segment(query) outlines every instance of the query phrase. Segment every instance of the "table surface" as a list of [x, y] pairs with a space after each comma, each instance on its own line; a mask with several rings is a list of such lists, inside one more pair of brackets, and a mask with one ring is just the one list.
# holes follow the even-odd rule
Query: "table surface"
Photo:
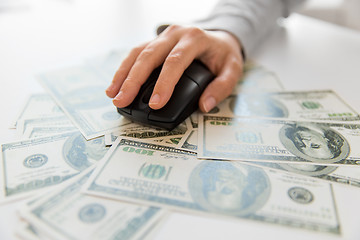
[[[128, 48], [153, 38], [156, 26], [161, 23], [185, 23], [207, 15], [215, 1], [205, 0], [192, 1], [188, 0], [177, 1], [155, 0], [149, 1], [143, 0], [121, 1], [110, 0], [45, 1], [19, 1], [16, 5], [5, 1], [0, 6], [0, 79], [2, 86], [0, 90], [0, 106], [2, 115], [0, 119], [0, 143], [18, 140], [15, 131], [8, 128], [30, 94], [43, 91], [33, 76], [37, 73], [70, 65], [82, 63], [84, 59], [104, 53], [113, 49]], [[360, 112], [359, 90], [360, 86], [360, 33], [296, 14], [283, 22], [281, 27], [272, 33], [262, 45], [258, 47], [251, 58], [276, 73], [287, 90], [325, 89], [333, 89], [358, 112]], [[335, 236], [251, 221], [222, 219], [178, 213], [171, 214], [156, 235], [155, 239], [238, 239], [242, 237], [246, 239], [262, 239], [266, 238], [289, 239], [360, 239], [360, 189], [341, 185], [334, 184], [334, 190], [342, 232], [342, 236]], [[0, 205], [0, 239], [14, 239], [12, 232], [17, 224], [16, 209], [22, 202]]]

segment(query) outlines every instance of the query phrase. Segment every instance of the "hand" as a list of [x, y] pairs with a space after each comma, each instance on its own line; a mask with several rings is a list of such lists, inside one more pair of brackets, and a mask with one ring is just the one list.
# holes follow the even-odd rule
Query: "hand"
[[192, 27], [187, 27], [175, 25], [171, 25], [161, 33], [158, 37], [131, 50], [128, 56], [122, 62], [106, 92], [109, 97], [113, 98], [114, 105], [120, 108], [125, 107], [131, 103], [137, 94], [141, 86], [155, 68], [163, 64], [163, 66], [149, 102], [149, 106], [153, 109], [160, 109], [167, 103], [171, 96], [176, 84], [185, 70], [195, 58], [203, 62], [216, 77], [207, 87], [202, 94], [199, 101], [199, 107], [201, 111], [208, 112], [220, 102], [231, 94], [232, 90], [241, 76], [243, 67], [243, 62], [241, 54], [241, 46], [235, 37], [229, 33], [224, 31], [207, 31]]

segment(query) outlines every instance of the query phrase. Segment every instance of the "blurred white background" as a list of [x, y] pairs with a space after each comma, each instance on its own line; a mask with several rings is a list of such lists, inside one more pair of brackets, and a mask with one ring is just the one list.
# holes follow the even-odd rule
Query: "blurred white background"
[[348, 27], [360, 31], [360, 0], [308, 0], [303, 8], [299, 12], [299, 13], [326, 21], [346, 27]]
[[[82, 63], [84, 59], [122, 47], [130, 47], [154, 37], [156, 26], [162, 23], [184, 23], [206, 16], [217, 0], [4, 0], [0, 0], [0, 109], [2, 116], [0, 120], [0, 143], [14, 141], [19, 137], [8, 128], [23, 105], [27, 95], [43, 90], [34, 78], [35, 74], [53, 68]], [[356, 110], [360, 111], [360, 105], [358, 93], [359, 85], [359, 33], [355, 31], [296, 15], [263, 46], [259, 48], [256, 61], [274, 71], [288, 89], [325, 88], [334, 89]], [[159, 234], [158, 239], [196, 239], [232, 239], [249, 234], [257, 235], [251, 239], [275, 238], [280, 239], [323, 239], [324, 235], [273, 225], [259, 224], [248, 221], [224, 221], [220, 219], [174, 214], [169, 220]], [[360, 0], [311, 0], [299, 12], [306, 15], [334, 23], [352, 29], [360, 30]], [[359, 212], [360, 190], [340, 185], [334, 185], [340, 218], [343, 230], [343, 239], [360, 239]], [[15, 212], [18, 205], [14, 204], [0, 206], [0, 239], [13, 239], [12, 232], [18, 222]], [[326, 235], [327, 240], [340, 238]]]

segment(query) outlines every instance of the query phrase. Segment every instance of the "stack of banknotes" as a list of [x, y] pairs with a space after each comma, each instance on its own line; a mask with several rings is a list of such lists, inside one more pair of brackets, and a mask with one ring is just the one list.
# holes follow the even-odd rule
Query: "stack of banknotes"
[[196, 112], [172, 131], [135, 124], [118, 114], [110, 99], [106, 97], [104, 91], [124, 56], [124, 51], [115, 51], [87, 60], [84, 64], [42, 74], [36, 77], [47, 92], [31, 95], [12, 127], [18, 130], [20, 141], [2, 144], [0, 171], [0, 204], [22, 199], [25, 203], [18, 208], [19, 222], [15, 235], [23, 239], [143, 239], [152, 238], [170, 212], [175, 211], [217, 217], [251, 221], [337, 235], [341, 235], [341, 225], [339, 221], [333, 184], [360, 186], [360, 116], [332, 90], [300, 91], [287, 91], [274, 73], [252, 62], [246, 64], [244, 77], [240, 79], [232, 94], [209, 113]]

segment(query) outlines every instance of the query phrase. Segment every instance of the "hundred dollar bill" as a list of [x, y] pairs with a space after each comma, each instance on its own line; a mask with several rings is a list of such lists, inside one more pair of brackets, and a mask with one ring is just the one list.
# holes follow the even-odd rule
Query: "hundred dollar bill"
[[198, 115], [200, 114], [199, 111], [200, 110], [196, 111], [189, 116], [189, 118], [192, 128], [198, 128]]
[[48, 187], [56, 185], [72, 177], [100, 160], [108, 150], [105, 146], [103, 137], [87, 141], [79, 131], [47, 137], [31, 139], [22, 141], [4, 144], [1, 146], [0, 183], [0, 199], [13, 199], [28, 196], [35, 193], [35, 191], [46, 189]]
[[214, 116], [200, 115], [199, 119], [198, 148], [198, 157], [215, 159], [256, 161], [286, 163], [309, 163], [321, 165], [360, 165], [360, 124], [354, 124], [330, 122], [313, 122], [276, 119], [242, 118], [220, 117]]
[[43, 74], [38, 77], [40, 82], [51, 95], [66, 114], [79, 129], [87, 140], [103, 135], [107, 132], [119, 130], [123, 126], [131, 122], [118, 114], [110, 99], [105, 95], [104, 90], [107, 88], [108, 82], [104, 77], [87, 67], [83, 66], [77, 66]]
[[252, 162], [250, 163], [265, 167], [284, 171], [302, 175], [313, 177], [333, 182], [338, 183], [349, 185], [357, 187], [360, 187], [360, 168], [356, 167], [348, 166], [327, 166], [323, 165], [303, 164], [291, 164], [281, 163], [259, 162]]
[[23, 137], [25, 138], [23, 139], [35, 138], [44, 137], [48, 136], [61, 134], [63, 133], [76, 131], [78, 129], [74, 126], [69, 126], [49, 127], [45, 127], [47, 126], [41, 127], [37, 127], [31, 126], [33, 127], [28, 127], [25, 131]]
[[[333, 182], [345, 184], [353, 186], [360, 187], [360, 168], [355, 168], [351, 166], [332, 166], [309, 164], [299, 164], [283, 163], [257, 162], [253, 161], [248, 163], [276, 169], [303, 175], [317, 178]], [[185, 140], [181, 145], [181, 149], [192, 151], [197, 151], [197, 130], [193, 130], [189, 136]]]
[[266, 223], [271, 223], [339, 234], [340, 228], [331, 184], [312, 178], [294, 175], [249, 165], [239, 162], [198, 160], [195, 153], [187, 151], [164, 146], [122, 139], [112, 146], [113, 153], [96, 168], [83, 189], [85, 193], [122, 200], [127, 200], [184, 211], [255, 220]]
[[[293, 164], [289, 163], [257, 162], [254, 161], [246, 163], [250, 164], [254, 164], [259, 165], [263, 167], [273, 168], [275, 169], [289, 172], [307, 176], [314, 177], [332, 182], [340, 183], [358, 187], [360, 187], [360, 168], [349, 166], [332, 166], [309, 164]], [[191, 133], [181, 145], [181, 149], [192, 151], [197, 151], [197, 130], [193, 130]]]
[[71, 180], [67, 185], [34, 203], [30, 206], [28, 210], [22, 210], [21, 215], [35, 228], [46, 234], [51, 239], [115, 239], [137, 239], [144, 233], [149, 233], [149, 228], [153, 228], [160, 218], [164, 213], [161, 209], [154, 207], [150, 207], [117, 201], [80, 194], [80, 190], [83, 184], [88, 180], [89, 173], [80, 175]]
[[251, 61], [247, 61], [244, 68], [244, 76], [238, 82], [233, 91], [233, 94], [238, 95], [236, 94], [247, 92], [247, 93], [256, 92], [269, 92], [285, 90], [275, 73]]
[[36, 127], [75, 127], [69, 119], [65, 116], [59, 116], [57, 117], [45, 117], [29, 119], [22, 119], [17, 122], [17, 131], [19, 135], [24, 136], [25, 132], [29, 131], [28, 129]]
[[198, 141], [197, 137], [198, 133], [198, 129], [193, 129], [181, 139], [178, 145], [179, 145], [181, 149], [183, 149], [196, 152], [197, 150]]
[[48, 117], [53, 117], [64, 116], [64, 112], [57, 106], [51, 97], [51, 96], [45, 93], [40, 93], [38, 94], [34, 94], [30, 96], [27, 100], [25, 105], [19, 114], [16, 121], [14, 125], [15, 128], [16, 126], [18, 121], [22, 119], [30, 119]]
[[280, 118], [303, 119], [311, 119], [331, 121], [358, 121], [359, 123], [360, 118], [359, 114], [341, 99], [336, 93], [331, 90], [322, 90], [320, 91], [301, 91], [262, 93], [252, 93], [250, 94], [242, 93], [238, 95], [232, 95], [226, 99], [211, 111], [209, 114], [216, 116], [232, 117], [236, 116], [251, 117], [267, 117]]
[[107, 146], [111, 146], [119, 136], [129, 138], [134, 138], [144, 140], [148, 142], [161, 142], [169, 146], [177, 146], [182, 138], [191, 128], [191, 124], [189, 119], [186, 119], [184, 122], [180, 123], [177, 127], [170, 131], [161, 128], [151, 127], [133, 123], [130, 127], [126, 128], [119, 132], [113, 132], [105, 135], [105, 142]]

